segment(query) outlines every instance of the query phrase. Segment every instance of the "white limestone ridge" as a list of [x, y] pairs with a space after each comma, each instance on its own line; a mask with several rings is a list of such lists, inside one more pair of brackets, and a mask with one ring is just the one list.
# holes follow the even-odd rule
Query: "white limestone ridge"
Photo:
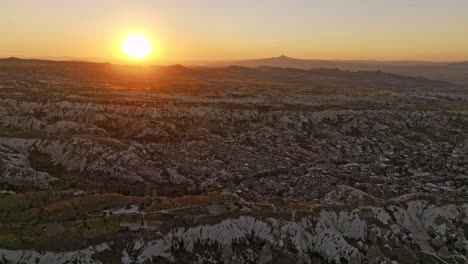
[[82, 250], [58, 253], [52, 252], [40, 252], [33, 250], [27, 250], [23, 251], [19, 250], [12, 250], [0, 249], [0, 255], [3, 261], [6, 261], [1, 263], [36, 264], [66, 263], [89, 264], [103, 264], [94, 258], [94, 254], [110, 249], [108, 243], [103, 243], [98, 245], [89, 247]]
[[[35, 263], [36, 259], [41, 263], [100, 263], [96, 258], [96, 254], [108, 250], [120, 255], [122, 263], [149, 263], [158, 257], [177, 263], [175, 251], [196, 255], [200, 253], [199, 245], [211, 245], [222, 253], [224, 263], [246, 263], [242, 256], [246, 254], [255, 259], [271, 259], [273, 250], [278, 250], [293, 255], [299, 263], [312, 263], [311, 254], [315, 254], [328, 263], [349, 263], [354, 264], [365, 263], [392, 263], [390, 259], [380, 251], [378, 247], [396, 248], [413, 253], [421, 252], [437, 258], [438, 247], [445, 247], [459, 261], [467, 260], [462, 252], [468, 252], [468, 241], [464, 231], [468, 222], [468, 203], [433, 204], [425, 199], [408, 200], [401, 204], [362, 206], [352, 210], [342, 209], [338, 211], [332, 208], [324, 208], [317, 214], [306, 216], [297, 221], [291, 221], [269, 218], [259, 218], [251, 216], [243, 216], [223, 220], [217, 224], [201, 225], [189, 228], [185, 227], [175, 228], [166, 233], [156, 232], [149, 236], [125, 242], [125, 246], [117, 253], [111, 244], [91, 247], [78, 251], [62, 253], [10, 250], [0, 250], [0, 259], [4, 259], [12, 263]], [[256, 251], [252, 248], [247, 254], [236, 252], [233, 245], [239, 242], [248, 243], [249, 238], [255, 238], [263, 247]], [[199, 263], [219, 263], [207, 255], [199, 257]], [[441, 239], [443, 245], [435, 245], [433, 236]]]

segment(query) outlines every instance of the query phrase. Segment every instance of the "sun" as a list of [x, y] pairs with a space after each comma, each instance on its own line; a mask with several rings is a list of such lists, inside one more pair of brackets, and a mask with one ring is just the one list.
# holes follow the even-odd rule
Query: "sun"
[[138, 33], [134, 33], [127, 35], [123, 40], [122, 45], [121, 47], [123, 52], [129, 57], [136, 59], [140, 59], [148, 57], [151, 53], [153, 49], [153, 47], [151, 41], [147, 37], [142, 34]]

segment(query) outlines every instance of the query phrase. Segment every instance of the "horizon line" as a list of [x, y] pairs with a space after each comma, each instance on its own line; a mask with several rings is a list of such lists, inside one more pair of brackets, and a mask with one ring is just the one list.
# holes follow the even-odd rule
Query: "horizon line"
[[187, 61], [196, 65], [204, 66], [198, 63], [220, 63], [252, 61], [258, 60], [283, 58], [287, 59], [307, 61], [341, 62], [380, 62], [384, 63], [401, 62], [405, 62], [409, 63], [413, 62], [432, 63], [438, 64], [449, 63], [459, 63], [468, 62], [468, 59], [462, 60], [448, 60], [444, 61], [424, 60], [407, 59], [405, 60], [389, 60], [367, 59], [326, 59], [304, 58], [297, 58], [284, 55], [268, 57], [263, 57], [240, 59], [221, 59], [215, 60], [199, 59], [177, 60], [152, 60], [145, 62], [144, 61], [138, 62], [139, 61], [130, 62], [124, 59], [113, 59], [109, 58], [87, 57], [65, 56], [16, 56], [0, 56], [0, 59], [11, 59], [11, 58], [27, 60], [39, 60], [63, 62], [79, 62], [102, 63], [106, 63], [120, 65], [124, 64], [127, 65], [156, 65], [152, 63], [158, 61], [165, 65], [175, 65], [179, 64], [183, 65], [187, 65]]

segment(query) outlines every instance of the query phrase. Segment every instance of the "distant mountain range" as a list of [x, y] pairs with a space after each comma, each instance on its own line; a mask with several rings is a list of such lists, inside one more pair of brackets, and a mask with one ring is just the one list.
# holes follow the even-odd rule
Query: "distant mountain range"
[[313, 68], [331, 68], [350, 67], [358, 65], [363, 66], [381, 65], [390, 66], [399, 66], [422, 65], [442, 65], [450, 63], [448, 62], [415, 61], [386, 61], [364, 60], [329, 60], [307, 59], [292, 58], [284, 55], [280, 55], [282, 56], [247, 60], [220, 61], [212, 64], [227, 65], [236, 65], [248, 67], [270, 66], [279, 67], [284, 67], [308, 69]]
[[[316, 69], [339, 69], [345, 71], [379, 71], [406, 76], [417, 77], [421, 77], [434, 80], [439, 80], [466, 85], [468, 84], [468, 62], [441, 62], [419, 61], [383, 61], [361, 60], [328, 60], [300, 59], [283, 56], [276, 57], [246, 60], [218, 61], [205, 61], [201, 62], [191, 61], [182, 62], [181, 64], [186, 65], [193, 69], [201, 67], [223, 67], [236, 66], [252, 68], [269, 67], [290, 68], [307, 70]], [[94, 60], [90, 58], [62, 57], [48, 57], [46, 58], [55, 61], [68, 61], [83, 62], [87, 61], [104, 62], [104, 59]], [[38, 61], [45, 61], [43, 58]], [[158, 68], [164, 66], [154, 66]]]
[[[251, 64], [252, 67], [238, 66], [216, 67], [186, 67], [181, 65], [161, 66], [152, 66], [118, 65], [106, 63], [67, 61], [29, 60], [13, 58], [0, 59], [0, 78], [28, 81], [35, 83], [39, 80], [65, 83], [71, 85], [80, 85], [84, 83], [98, 83], [130, 88], [143, 88], [154, 87], [159, 90], [163, 89], [185, 91], [197, 91], [197, 93], [218, 92], [231, 92], [239, 94], [251, 94], [257, 92], [267, 92], [280, 93], [284, 92], [303, 93], [319, 95], [362, 94], [381, 93], [403, 91], [445, 91], [449, 89], [460, 89], [459, 85], [445, 81], [435, 80], [419, 77], [405, 76], [379, 71], [352, 71], [333, 68], [299, 69], [290, 67], [262, 66]], [[281, 57], [278, 60], [289, 61], [289, 59]]]
[[319, 60], [299, 59], [283, 56], [249, 60], [225, 61], [209, 63], [207, 64], [211, 66], [225, 66], [234, 65], [254, 68], [262, 66], [281, 67], [303, 69], [332, 68], [337, 68], [342, 70], [363, 71], [374, 71], [378, 70], [390, 73], [418, 77], [422, 77], [439, 80], [443, 80], [461, 84], [468, 84], [468, 62], [438, 62], [416, 61], [382, 61], [360, 60]]

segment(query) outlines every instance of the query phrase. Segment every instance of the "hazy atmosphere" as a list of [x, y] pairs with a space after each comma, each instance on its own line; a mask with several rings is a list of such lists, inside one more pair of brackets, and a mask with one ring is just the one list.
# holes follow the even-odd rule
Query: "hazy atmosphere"
[[0, 0], [0, 264], [468, 264], [468, 0], [130, 0]]
[[292, 57], [312, 59], [402, 60], [460, 61], [468, 59], [468, 15], [468, 0], [397, 0], [393, 1], [379, 0], [332, 0], [328, 1], [306, 0], [263, 0], [257, 1], [197, 0], [138, 0], [132, 1], [106, 0], [99, 1], [89, 0], [72, 1], [52, 0], [16, 0], [2, 2], [0, 10], [0, 56], [39, 57], [77, 57], [116, 60], [123, 59], [118, 50], [119, 39], [128, 31], [143, 31], [154, 41], [155, 51], [148, 60], [162, 63], [179, 61], [240, 59], [270, 57], [284, 54]]

